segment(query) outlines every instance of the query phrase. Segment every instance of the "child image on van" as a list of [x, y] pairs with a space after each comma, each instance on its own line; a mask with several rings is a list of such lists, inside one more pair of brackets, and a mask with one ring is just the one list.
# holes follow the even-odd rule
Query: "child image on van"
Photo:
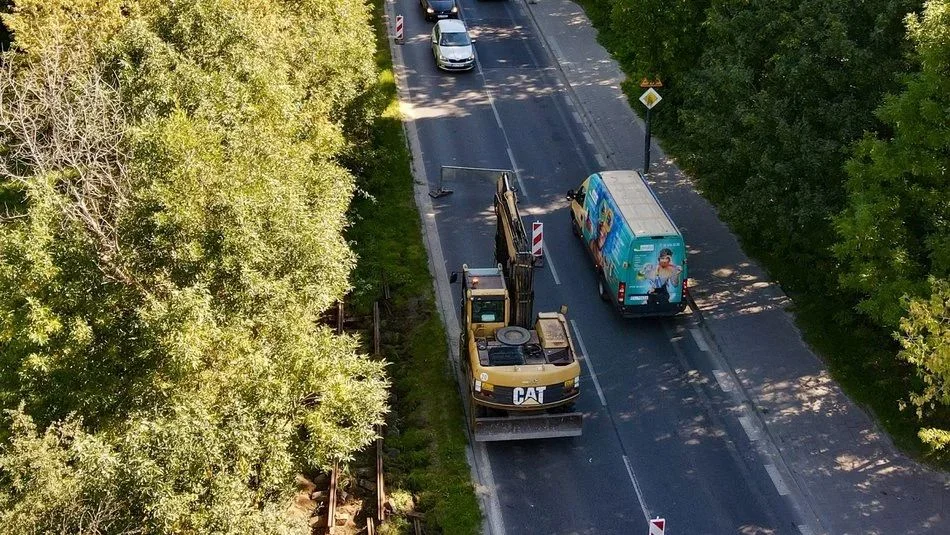
[[590, 249], [596, 264], [604, 268], [604, 259], [603, 252], [609, 235], [613, 225], [613, 212], [606, 201], [606, 198], [601, 198], [597, 212], [598, 216], [596, 231], [593, 238], [590, 243]]
[[649, 280], [650, 285], [648, 303], [653, 304], [669, 304], [670, 296], [676, 292], [681, 284], [680, 277], [682, 273], [682, 267], [673, 263], [673, 251], [669, 248], [662, 248], [658, 256], [657, 265], [647, 264], [643, 266], [642, 272], [645, 278]]

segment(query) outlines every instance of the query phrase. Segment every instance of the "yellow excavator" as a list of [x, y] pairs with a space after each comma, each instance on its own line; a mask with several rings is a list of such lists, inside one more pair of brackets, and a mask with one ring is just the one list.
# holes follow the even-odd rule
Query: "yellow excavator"
[[[558, 312], [541, 312], [533, 316], [533, 271], [536, 261], [530, 249], [530, 243], [518, 211], [516, 194], [510, 183], [511, 172], [501, 172], [498, 177], [494, 205], [497, 221], [495, 250], [497, 266], [488, 268], [462, 267], [460, 359], [468, 385], [471, 432], [477, 442], [580, 436], [582, 431], [582, 413], [572, 411], [579, 394], [580, 367], [565, 316], [566, 306]], [[452, 273], [452, 282], [458, 282], [458, 273]]]

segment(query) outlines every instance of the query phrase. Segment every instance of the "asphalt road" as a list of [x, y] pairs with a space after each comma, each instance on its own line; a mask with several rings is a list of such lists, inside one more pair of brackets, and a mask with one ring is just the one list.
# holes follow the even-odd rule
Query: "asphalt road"
[[[405, 16], [405, 44], [401, 46], [409, 103], [419, 141], [421, 164], [431, 184], [438, 182], [442, 165], [517, 169], [522, 214], [527, 222], [540, 220], [545, 226], [546, 265], [536, 273], [536, 311], [553, 310], [567, 303], [576, 341], [585, 358], [579, 409], [586, 415], [582, 438], [511, 442], [475, 446], [475, 457], [481, 460], [479, 483], [488, 497], [486, 531], [494, 534], [587, 533], [647, 533], [647, 519], [659, 515], [667, 520], [667, 533], [798, 533], [796, 514], [758, 458], [755, 448], [735, 417], [736, 408], [717, 386], [701, 334], [690, 315], [664, 320], [623, 320], [597, 296], [594, 272], [583, 248], [570, 231], [565, 192], [602, 167], [575, 114], [565, 90], [523, 7], [515, 3], [462, 0], [462, 17], [476, 39], [477, 69], [468, 73], [443, 73], [435, 67], [427, 39], [433, 24], [424, 21], [418, 2], [399, 0], [393, 11]], [[493, 265], [494, 216], [491, 207], [494, 184], [486, 177], [458, 172], [448, 176], [442, 186], [455, 192], [432, 203], [447, 272], [461, 267]]]

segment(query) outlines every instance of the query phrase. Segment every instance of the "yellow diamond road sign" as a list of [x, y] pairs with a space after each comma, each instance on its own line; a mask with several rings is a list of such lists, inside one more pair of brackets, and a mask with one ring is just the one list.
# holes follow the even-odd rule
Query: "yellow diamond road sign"
[[663, 99], [653, 88], [650, 88], [642, 94], [639, 99], [648, 109], [651, 109], [658, 103]]

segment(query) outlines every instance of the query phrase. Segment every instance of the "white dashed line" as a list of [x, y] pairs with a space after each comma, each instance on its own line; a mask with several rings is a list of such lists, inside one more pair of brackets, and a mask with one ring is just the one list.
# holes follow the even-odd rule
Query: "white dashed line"
[[750, 417], [746, 416], [742, 416], [738, 418], [738, 419], [749, 439], [754, 442], [759, 440], [761, 438], [759, 430], [755, 427]]
[[594, 142], [589, 132], [585, 131], [584, 130], [583, 135], [583, 136], [586, 142], [589, 144], [593, 146]]
[[578, 125], [582, 124], [580, 115], [575, 111], [576, 112], [571, 112], [572, 117], [575, 123], [579, 124]]
[[804, 525], [798, 525], [797, 527], [799, 531], [802, 535], [814, 535], [814, 533], [808, 526]]
[[575, 321], [571, 318], [570, 322], [578, 341], [581, 351], [581, 359], [586, 362], [597, 392], [599, 398], [601, 402], [602, 406], [606, 407], [607, 403], [593, 367], [592, 363], [588, 355], [583, 339]]
[[709, 352], [709, 347], [706, 343], [698, 328], [690, 328], [689, 330], [696, 344], [700, 351]]
[[776, 467], [772, 464], [767, 464], [765, 467], [777, 490], [780, 496], [787, 496], [790, 492], [783, 480]]
[[606, 162], [602, 156], [598, 153], [595, 153], [595, 158], [598, 164], [601, 168], [601, 169], [605, 169], [607, 165], [606, 166]]
[[735, 385], [731, 377], [726, 373], [721, 370], [715, 369], [714, 368], [713, 373], [722, 391], [726, 393], [730, 393], [735, 389]]

